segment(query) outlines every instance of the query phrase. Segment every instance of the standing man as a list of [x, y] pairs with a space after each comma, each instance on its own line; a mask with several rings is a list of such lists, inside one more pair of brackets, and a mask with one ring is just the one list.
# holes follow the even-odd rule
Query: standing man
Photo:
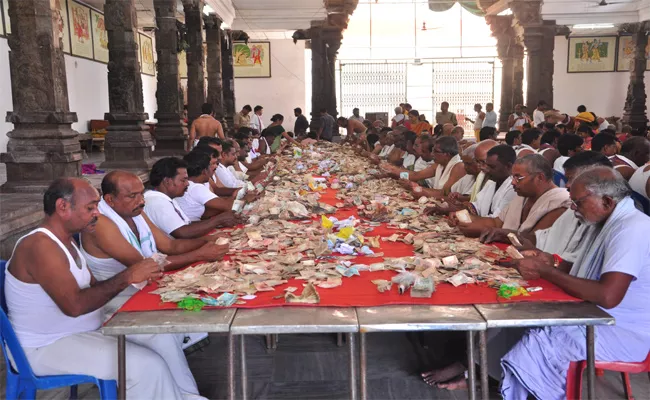
[[294, 115], [296, 119], [294, 126], [294, 133], [298, 136], [304, 135], [309, 127], [309, 123], [306, 117], [302, 113], [301, 108], [294, 108]]
[[198, 144], [199, 139], [205, 136], [212, 137], [216, 136], [223, 140], [225, 139], [222, 124], [213, 117], [213, 106], [209, 103], [204, 103], [202, 106], [202, 115], [193, 121], [189, 134], [189, 139], [187, 145], [187, 150], [189, 151]]
[[406, 121], [406, 117], [401, 106], [395, 108], [394, 113], [395, 111], [395, 115], [391, 120], [391, 128], [394, 129], [399, 126], [403, 126], [404, 125]]
[[365, 140], [365, 135], [367, 128], [363, 123], [358, 120], [354, 119], [347, 119], [343, 117], [339, 117], [337, 121], [338, 127], [345, 128], [347, 132], [346, 141], [354, 141], [358, 139]]
[[441, 125], [445, 125], [443, 124], [450, 123], [454, 125], [454, 126], [458, 125], [457, 119], [455, 113], [449, 111], [449, 103], [445, 101], [441, 103], [441, 111], [436, 114], [436, 124]]
[[493, 103], [487, 103], [486, 106], [486, 111], [484, 115], [484, 118], [482, 127], [486, 127], [497, 128], [498, 116], [496, 112], [494, 111], [494, 107]]
[[324, 108], [320, 110], [321, 118], [321, 124], [319, 130], [317, 134], [317, 140], [321, 140], [332, 141], [334, 133], [333, 131], [336, 124], [335, 119], [328, 113], [327, 109]]
[[539, 124], [545, 122], [544, 110], [545, 111], [546, 111], [548, 107], [548, 105], [544, 100], [540, 100], [542, 101], [539, 101], [536, 109], [534, 110], [533, 115], [533, 126], [537, 127]]
[[468, 121], [474, 124], [474, 132], [476, 139], [477, 142], [481, 141], [479, 135], [480, 131], [481, 127], [482, 128], [486, 113], [482, 112], [482, 105], [478, 103], [474, 105], [474, 110], [477, 114], [475, 121], [469, 118], [466, 118]]
[[261, 133], [264, 128], [264, 125], [262, 119], [263, 111], [263, 107], [259, 105], [257, 105], [254, 109], [253, 115], [251, 116], [250, 121], [250, 128], [258, 134], [262, 134]]
[[509, 130], [518, 130], [523, 133], [523, 126], [526, 124], [531, 122], [529, 117], [524, 113], [524, 108], [521, 104], [517, 104], [515, 107], [514, 113], [509, 116], [508, 124]]
[[241, 127], [250, 127], [251, 118], [250, 113], [252, 109], [250, 105], [245, 105], [240, 112], [235, 114], [233, 123], [235, 129], [239, 129]]
[[353, 116], [352, 116], [348, 119], [352, 120], [356, 120], [362, 123], [365, 121], [365, 118], [360, 116], [360, 112], [359, 108], [354, 108], [353, 111]]

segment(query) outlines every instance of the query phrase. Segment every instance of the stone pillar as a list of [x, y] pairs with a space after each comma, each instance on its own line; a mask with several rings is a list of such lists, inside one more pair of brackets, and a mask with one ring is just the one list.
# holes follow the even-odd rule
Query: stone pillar
[[[522, 104], [521, 95], [523, 75], [523, 48], [517, 43], [515, 32], [512, 26], [513, 20], [513, 16], [495, 16], [491, 15], [486, 17], [486, 20], [490, 26], [493, 35], [497, 40], [497, 47], [498, 55], [502, 63], [501, 100], [499, 114], [499, 131], [503, 132], [508, 130], [508, 122], [509, 116], [513, 113], [515, 104]], [[522, 69], [520, 74], [517, 74], [515, 70], [517, 64], [521, 64]], [[517, 89], [519, 92], [519, 96], [514, 95]], [[518, 97], [519, 103], [515, 102], [515, 97]]]
[[513, 88], [513, 105], [521, 104], [522, 106], [524, 103], [523, 89], [524, 67], [524, 51], [523, 46], [519, 45], [512, 47], [513, 53], [513, 77], [514, 77], [512, 90]]
[[156, 140], [155, 155], [162, 156], [181, 155], [185, 153], [185, 145], [187, 138], [187, 129], [182, 121], [182, 97], [180, 97], [180, 84], [178, 62], [178, 33], [176, 15], [176, 0], [154, 0], [157, 30], [156, 35], [157, 69], [157, 89], [156, 93], [157, 105], [157, 111], [154, 116], [158, 121], [155, 132]]
[[204, 61], [203, 44], [203, 25], [202, 12], [204, 4], [204, 0], [182, 0], [185, 14], [185, 20], [187, 31], [187, 39], [189, 47], [187, 50], [187, 63], [188, 79], [187, 83], [188, 103], [188, 126], [192, 124], [193, 120], [201, 115], [201, 108], [205, 101]]
[[222, 53], [222, 77], [223, 99], [223, 107], [225, 115], [226, 127], [231, 129], [234, 125], [233, 122], [235, 111], [235, 94], [234, 71], [234, 62], [232, 53], [233, 45], [233, 38], [231, 29], [223, 32], [222, 39], [222, 45], [221, 49]]
[[108, 84], [109, 92], [109, 111], [104, 118], [110, 122], [107, 132], [105, 144], [105, 161], [100, 168], [131, 169], [149, 169], [153, 162], [151, 155], [153, 143], [148, 127], [144, 123], [148, 118], [148, 114], [144, 113], [142, 83], [141, 74], [138, 62], [137, 25], [137, 18], [134, 0], [106, 0], [104, 8], [106, 26], [109, 44]]
[[526, 103], [529, 113], [536, 108], [538, 102], [544, 99], [551, 107], [553, 102], [553, 84], [552, 79], [554, 66], [553, 61], [554, 39], [556, 27], [554, 21], [543, 21], [541, 14], [541, 0], [515, 0], [510, 4], [514, 17], [515, 27], [519, 43], [525, 45], [528, 59], [527, 64], [527, 84]]
[[643, 130], [647, 130], [648, 120], [646, 113], [646, 97], [644, 78], [647, 62], [645, 51], [648, 41], [649, 22], [641, 22], [643, 23], [627, 24], [622, 28], [628, 33], [632, 33], [635, 45], [634, 52], [634, 57], [631, 62], [630, 77], [622, 121], [623, 124], [627, 124], [636, 129]]
[[14, 129], [7, 134], [9, 138], [7, 152], [0, 155], [0, 162], [6, 163], [7, 181], [0, 189], [3, 192], [42, 193], [55, 178], [80, 176], [82, 154], [76, 132], [71, 129], [71, 124], [77, 121], [76, 113], [70, 112], [69, 107], [64, 57], [60, 39], [54, 35], [51, 2], [42, 0], [9, 0], [9, 14], [12, 26], [12, 34], [8, 36], [10, 50], [9, 55], [13, 101], [13, 110], [7, 113], [6, 121], [14, 124]]
[[[341, 28], [333, 26], [329, 26], [319, 21], [313, 22], [310, 31], [312, 58], [312, 117], [310, 126], [311, 130], [318, 130], [320, 127], [320, 110], [324, 108], [336, 119], [338, 115], [336, 93], [335, 64], [338, 51], [343, 37]], [[337, 126], [334, 126], [333, 136], [339, 136], [339, 130]]]
[[223, 93], [222, 68], [222, 41], [221, 26], [222, 22], [215, 13], [205, 17], [205, 22], [207, 49], [207, 61], [208, 101], [213, 107], [215, 118], [223, 123], [225, 115]]

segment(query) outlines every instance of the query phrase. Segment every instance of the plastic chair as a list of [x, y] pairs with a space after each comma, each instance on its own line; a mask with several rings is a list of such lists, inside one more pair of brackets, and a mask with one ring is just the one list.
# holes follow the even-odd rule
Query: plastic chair
[[636, 204], [641, 207], [642, 211], [647, 215], [650, 215], [650, 202], [646, 197], [639, 193], [635, 191], [632, 191], [631, 196], [635, 203]]
[[[71, 386], [71, 399], [77, 399], [77, 384], [93, 383], [98, 386], [101, 399], [105, 400], [112, 399], [117, 399], [117, 382], [113, 380], [103, 380], [87, 375], [77, 375], [35, 376], [6, 314], [7, 308], [4, 290], [6, 267], [6, 261], [0, 260], [0, 338], [5, 361], [7, 374], [6, 381], [6, 398], [10, 400], [17, 399], [35, 399], [37, 390], [52, 389]], [[9, 354], [11, 354], [14, 363], [9, 362]]]
[[[596, 372], [606, 370], [620, 372], [623, 380], [625, 397], [629, 400], [634, 400], [629, 374], [632, 373], [640, 373], [647, 372], [650, 379], [650, 352], [645, 360], [640, 362], [617, 362], [595, 361]], [[583, 373], [586, 368], [586, 361], [570, 362], [567, 378], [566, 394], [567, 392], [567, 399], [581, 400], [582, 390], [582, 379]]]
[[567, 179], [564, 174], [556, 170], [553, 170], [553, 181], [556, 186], [560, 187], [564, 187], [567, 181]]

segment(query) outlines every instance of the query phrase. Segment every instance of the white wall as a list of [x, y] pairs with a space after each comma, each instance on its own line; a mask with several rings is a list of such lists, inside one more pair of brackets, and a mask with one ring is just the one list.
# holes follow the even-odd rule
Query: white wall
[[[555, 40], [554, 61], [555, 66], [553, 79], [554, 91], [554, 108], [570, 115], [575, 115], [577, 107], [583, 103], [589, 110], [601, 117], [617, 116], [621, 118], [623, 111], [629, 82], [630, 72], [572, 73], [567, 73], [568, 41], [564, 36], [556, 36]], [[648, 80], [649, 72], [646, 72], [646, 85], [650, 84]], [[650, 87], [645, 91], [650, 94]]]
[[304, 114], [309, 118], [310, 111], [306, 105], [305, 82], [306, 76], [305, 65], [305, 47], [302, 41], [294, 45], [292, 39], [270, 40], [271, 64], [271, 78], [235, 78], [235, 86], [236, 110], [239, 111], [244, 105], [249, 104], [253, 107], [260, 105], [264, 107], [263, 122], [267, 126], [271, 123], [270, 119], [272, 115], [278, 113], [285, 117], [283, 125], [289, 131], [293, 130], [295, 120], [293, 109], [297, 107], [302, 108]]
[[[105, 113], [109, 111], [108, 85], [107, 78], [107, 65], [102, 63], [65, 54], [65, 63], [70, 111], [77, 113], [78, 122], [71, 126], [80, 133], [88, 133], [88, 121], [92, 119], [103, 119]], [[7, 132], [13, 129], [13, 125], [5, 122], [6, 113], [13, 109], [11, 90], [10, 71], [8, 57], [9, 50], [6, 38], [0, 38], [0, 152], [6, 151], [7, 137]], [[144, 111], [149, 114], [149, 121], [154, 121], [154, 114], [157, 110], [156, 97], [155, 97], [157, 81], [156, 77], [142, 74], [142, 80], [144, 103]]]

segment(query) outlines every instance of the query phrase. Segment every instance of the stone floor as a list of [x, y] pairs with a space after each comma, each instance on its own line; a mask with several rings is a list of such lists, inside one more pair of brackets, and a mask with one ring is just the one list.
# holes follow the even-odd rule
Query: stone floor
[[[251, 336], [247, 338], [249, 382], [249, 397], [255, 399], [349, 399], [348, 384], [347, 347], [336, 347], [334, 335], [326, 334], [280, 336], [277, 350], [267, 353], [262, 336]], [[368, 381], [369, 399], [467, 399], [467, 391], [453, 392], [431, 388], [421, 381], [417, 374], [419, 368], [416, 355], [409, 337], [402, 333], [375, 333], [368, 335]], [[226, 336], [210, 335], [210, 346], [187, 357], [201, 394], [212, 399], [223, 399], [227, 397], [226, 372]], [[598, 400], [624, 399], [620, 374], [608, 372], [597, 380]], [[650, 385], [646, 374], [632, 375], [633, 391], [636, 399], [650, 399]], [[68, 389], [40, 391], [37, 399], [67, 399]], [[82, 399], [97, 399], [98, 393], [94, 387], [81, 386], [78, 396]], [[4, 393], [5, 379], [0, 380], [0, 393]], [[490, 398], [501, 398], [493, 387]], [[237, 367], [236, 379], [239, 384], [239, 368]]]

